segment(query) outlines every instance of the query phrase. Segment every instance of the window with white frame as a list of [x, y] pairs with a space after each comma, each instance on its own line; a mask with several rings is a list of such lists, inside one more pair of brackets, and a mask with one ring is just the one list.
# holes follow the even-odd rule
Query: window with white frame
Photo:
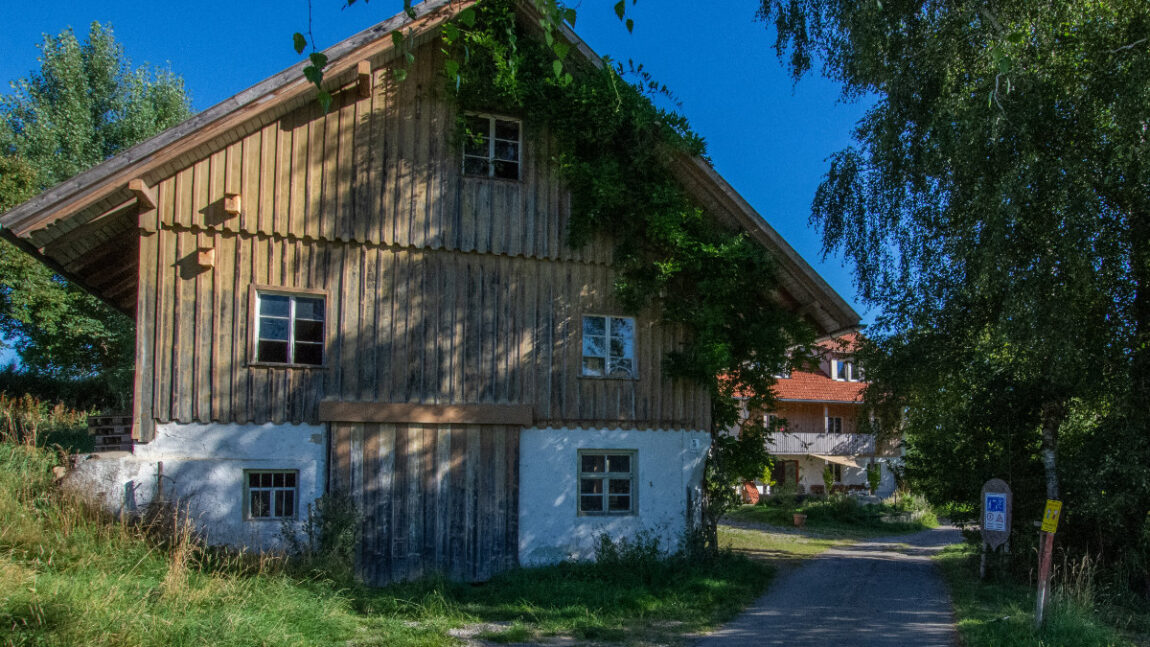
[[624, 450], [580, 450], [578, 454], [579, 468], [579, 514], [602, 515], [628, 515], [636, 512], [635, 487], [636, 452]]
[[634, 355], [635, 335], [635, 318], [593, 315], [587, 315], [582, 318], [582, 375], [589, 377], [606, 377], [633, 378], [637, 377]]
[[853, 361], [847, 360], [832, 360], [832, 378], [839, 381], [860, 381], [859, 369], [857, 369]]
[[245, 511], [247, 519], [291, 519], [296, 517], [298, 494], [298, 472], [294, 470], [245, 470]]
[[521, 153], [521, 125], [519, 121], [487, 115], [470, 114], [465, 117], [466, 128], [463, 161], [463, 171], [464, 175], [516, 180], [520, 179]]
[[324, 363], [325, 298], [321, 295], [284, 293], [271, 291], [256, 290], [255, 343], [255, 362], [318, 366]]
[[841, 434], [843, 431], [843, 419], [840, 417], [832, 417], [828, 416], [826, 419], [826, 433], [830, 433]]

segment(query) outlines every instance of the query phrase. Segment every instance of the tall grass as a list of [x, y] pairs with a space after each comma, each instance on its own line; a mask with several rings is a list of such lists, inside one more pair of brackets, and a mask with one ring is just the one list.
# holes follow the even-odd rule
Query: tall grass
[[[674, 641], [677, 633], [710, 628], [736, 614], [768, 584], [771, 568], [728, 553], [713, 561], [657, 557], [649, 545], [612, 545], [604, 550], [604, 562], [508, 571], [479, 586], [436, 578], [379, 589], [368, 588], [351, 580], [346, 545], [333, 552], [310, 542], [299, 557], [250, 554], [208, 547], [197, 538], [187, 515], [173, 505], [151, 507], [145, 517], [121, 523], [75, 494], [54, 486], [54, 471], [66, 454], [42, 446], [58, 436], [83, 432], [83, 416], [30, 399], [1, 397], [0, 418], [0, 646], [178, 647], [182, 646], [315, 645], [434, 647], [458, 644], [447, 629], [472, 622], [510, 622], [509, 632], [493, 632], [492, 640], [560, 633], [589, 640], [612, 639]], [[341, 536], [348, 512], [335, 501], [318, 518], [318, 532]]]

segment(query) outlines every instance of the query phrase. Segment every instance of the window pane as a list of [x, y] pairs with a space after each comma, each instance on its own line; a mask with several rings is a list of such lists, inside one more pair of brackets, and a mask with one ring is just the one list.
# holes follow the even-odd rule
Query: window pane
[[258, 487], [259, 483], [259, 475], [256, 473], [248, 473], [248, 483], [249, 487]]
[[284, 475], [282, 472], [272, 474], [272, 487], [284, 487]]
[[296, 487], [296, 476], [297, 476], [295, 472], [287, 472], [285, 475], [285, 486], [292, 488]]
[[581, 458], [581, 471], [585, 473], [601, 473], [605, 471], [605, 456], [601, 455], [583, 455]]
[[297, 342], [295, 349], [294, 363], [310, 365], [323, 365], [323, 348], [322, 344]]
[[610, 377], [634, 377], [634, 372], [633, 361], [629, 359], [613, 359], [611, 362], [611, 369], [609, 373]]
[[612, 495], [608, 497], [609, 501], [609, 511], [630, 511], [631, 507], [631, 499], [629, 495]]
[[290, 312], [290, 297], [279, 295], [259, 294], [259, 314], [264, 315], [284, 317], [288, 317]]
[[250, 508], [250, 516], [254, 518], [267, 517], [271, 515], [271, 492], [261, 490], [252, 492]]
[[295, 312], [297, 320], [302, 319], [321, 321], [324, 319], [325, 308], [323, 299], [313, 298], [305, 298], [297, 297], [296, 300]]
[[606, 357], [606, 338], [597, 336], [584, 335], [583, 340], [583, 357]]
[[261, 487], [271, 487], [273, 475], [270, 473], [265, 472], [260, 474], [260, 483]]
[[519, 166], [517, 162], [501, 161], [493, 161], [494, 169], [494, 177], [504, 179], [517, 180], [519, 177]]
[[586, 376], [603, 376], [604, 374], [605, 361], [601, 358], [583, 358], [583, 369], [582, 374]]
[[590, 316], [585, 316], [583, 319], [583, 336], [599, 336], [601, 337], [606, 335], [606, 321], [604, 317]]
[[282, 517], [284, 514], [284, 510], [283, 506], [284, 502], [284, 492], [277, 492], [273, 500], [274, 502], [273, 516], [278, 517]]
[[632, 319], [628, 318], [613, 317], [611, 321], [611, 332], [612, 336], [627, 339], [633, 339], [634, 333], [634, 323]]
[[630, 472], [630, 461], [631, 457], [628, 455], [613, 455], [608, 457], [608, 471], [616, 473], [626, 473]]
[[259, 341], [257, 349], [257, 361], [265, 362], [286, 363], [288, 360], [288, 345], [286, 341]]
[[631, 483], [630, 479], [610, 479], [609, 486], [609, 494], [630, 494], [631, 490]]
[[580, 494], [601, 494], [603, 490], [602, 487], [603, 480], [598, 478], [591, 478], [587, 479], [581, 479], [580, 484]]
[[601, 512], [603, 509], [603, 500], [601, 496], [595, 495], [590, 496], [580, 496], [580, 510], [586, 512]]
[[517, 162], [519, 158], [519, 146], [517, 143], [498, 141], [495, 142], [495, 159], [508, 161]]
[[286, 490], [281, 493], [281, 499], [283, 503], [283, 511], [281, 516], [290, 517], [295, 516], [295, 490]]
[[622, 339], [621, 339], [612, 335], [610, 345], [610, 358], [620, 358], [625, 357], [625, 347]]
[[513, 140], [518, 141], [519, 137], [519, 122], [513, 121], [495, 119], [495, 138], [502, 139]]
[[295, 327], [295, 341], [318, 342], [323, 342], [323, 322], [319, 321], [297, 320]]
[[464, 149], [465, 155], [487, 158], [489, 153], [489, 146], [488, 139], [484, 136], [467, 136]]
[[259, 321], [260, 328], [259, 333], [260, 340], [288, 340], [289, 320], [287, 319], [262, 316]]
[[464, 175], [471, 175], [488, 176], [488, 163], [485, 158], [471, 157], [464, 157]]

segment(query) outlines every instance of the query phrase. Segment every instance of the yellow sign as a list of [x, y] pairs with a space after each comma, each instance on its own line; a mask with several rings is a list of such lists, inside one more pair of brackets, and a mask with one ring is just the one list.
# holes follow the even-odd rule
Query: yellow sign
[[1062, 501], [1052, 500], [1047, 500], [1044, 516], [1041, 528], [1042, 532], [1056, 533], [1062, 505]]

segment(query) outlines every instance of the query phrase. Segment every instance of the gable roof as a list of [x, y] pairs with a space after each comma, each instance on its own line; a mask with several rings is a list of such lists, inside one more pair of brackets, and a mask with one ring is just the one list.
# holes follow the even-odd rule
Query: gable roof
[[[147, 189], [168, 175], [314, 99], [313, 85], [303, 76], [304, 60], [273, 76], [46, 191], [0, 216], [0, 233], [63, 274], [127, 313], [135, 308], [140, 204], [148, 200]], [[703, 160], [682, 155], [671, 170], [703, 207], [746, 231], [774, 255], [780, 265], [784, 301], [813, 322], [821, 334], [834, 334], [856, 326], [860, 317], [776, 231]], [[476, 0], [426, 0], [414, 7], [415, 18], [401, 13], [324, 50], [329, 62], [325, 72], [325, 86], [338, 89], [355, 81], [357, 63], [368, 59], [375, 67], [399, 55], [389, 35], [398, 28], [407, 31], [415, 46], [434, 36], [436, 29]], [[603, 61], [565, 24], [558, 30], [587, 62], [601, 67]], [[537, 18], [528, 2], [519, 8]], [[137, 179], [134, 192], [128, 184]]]

